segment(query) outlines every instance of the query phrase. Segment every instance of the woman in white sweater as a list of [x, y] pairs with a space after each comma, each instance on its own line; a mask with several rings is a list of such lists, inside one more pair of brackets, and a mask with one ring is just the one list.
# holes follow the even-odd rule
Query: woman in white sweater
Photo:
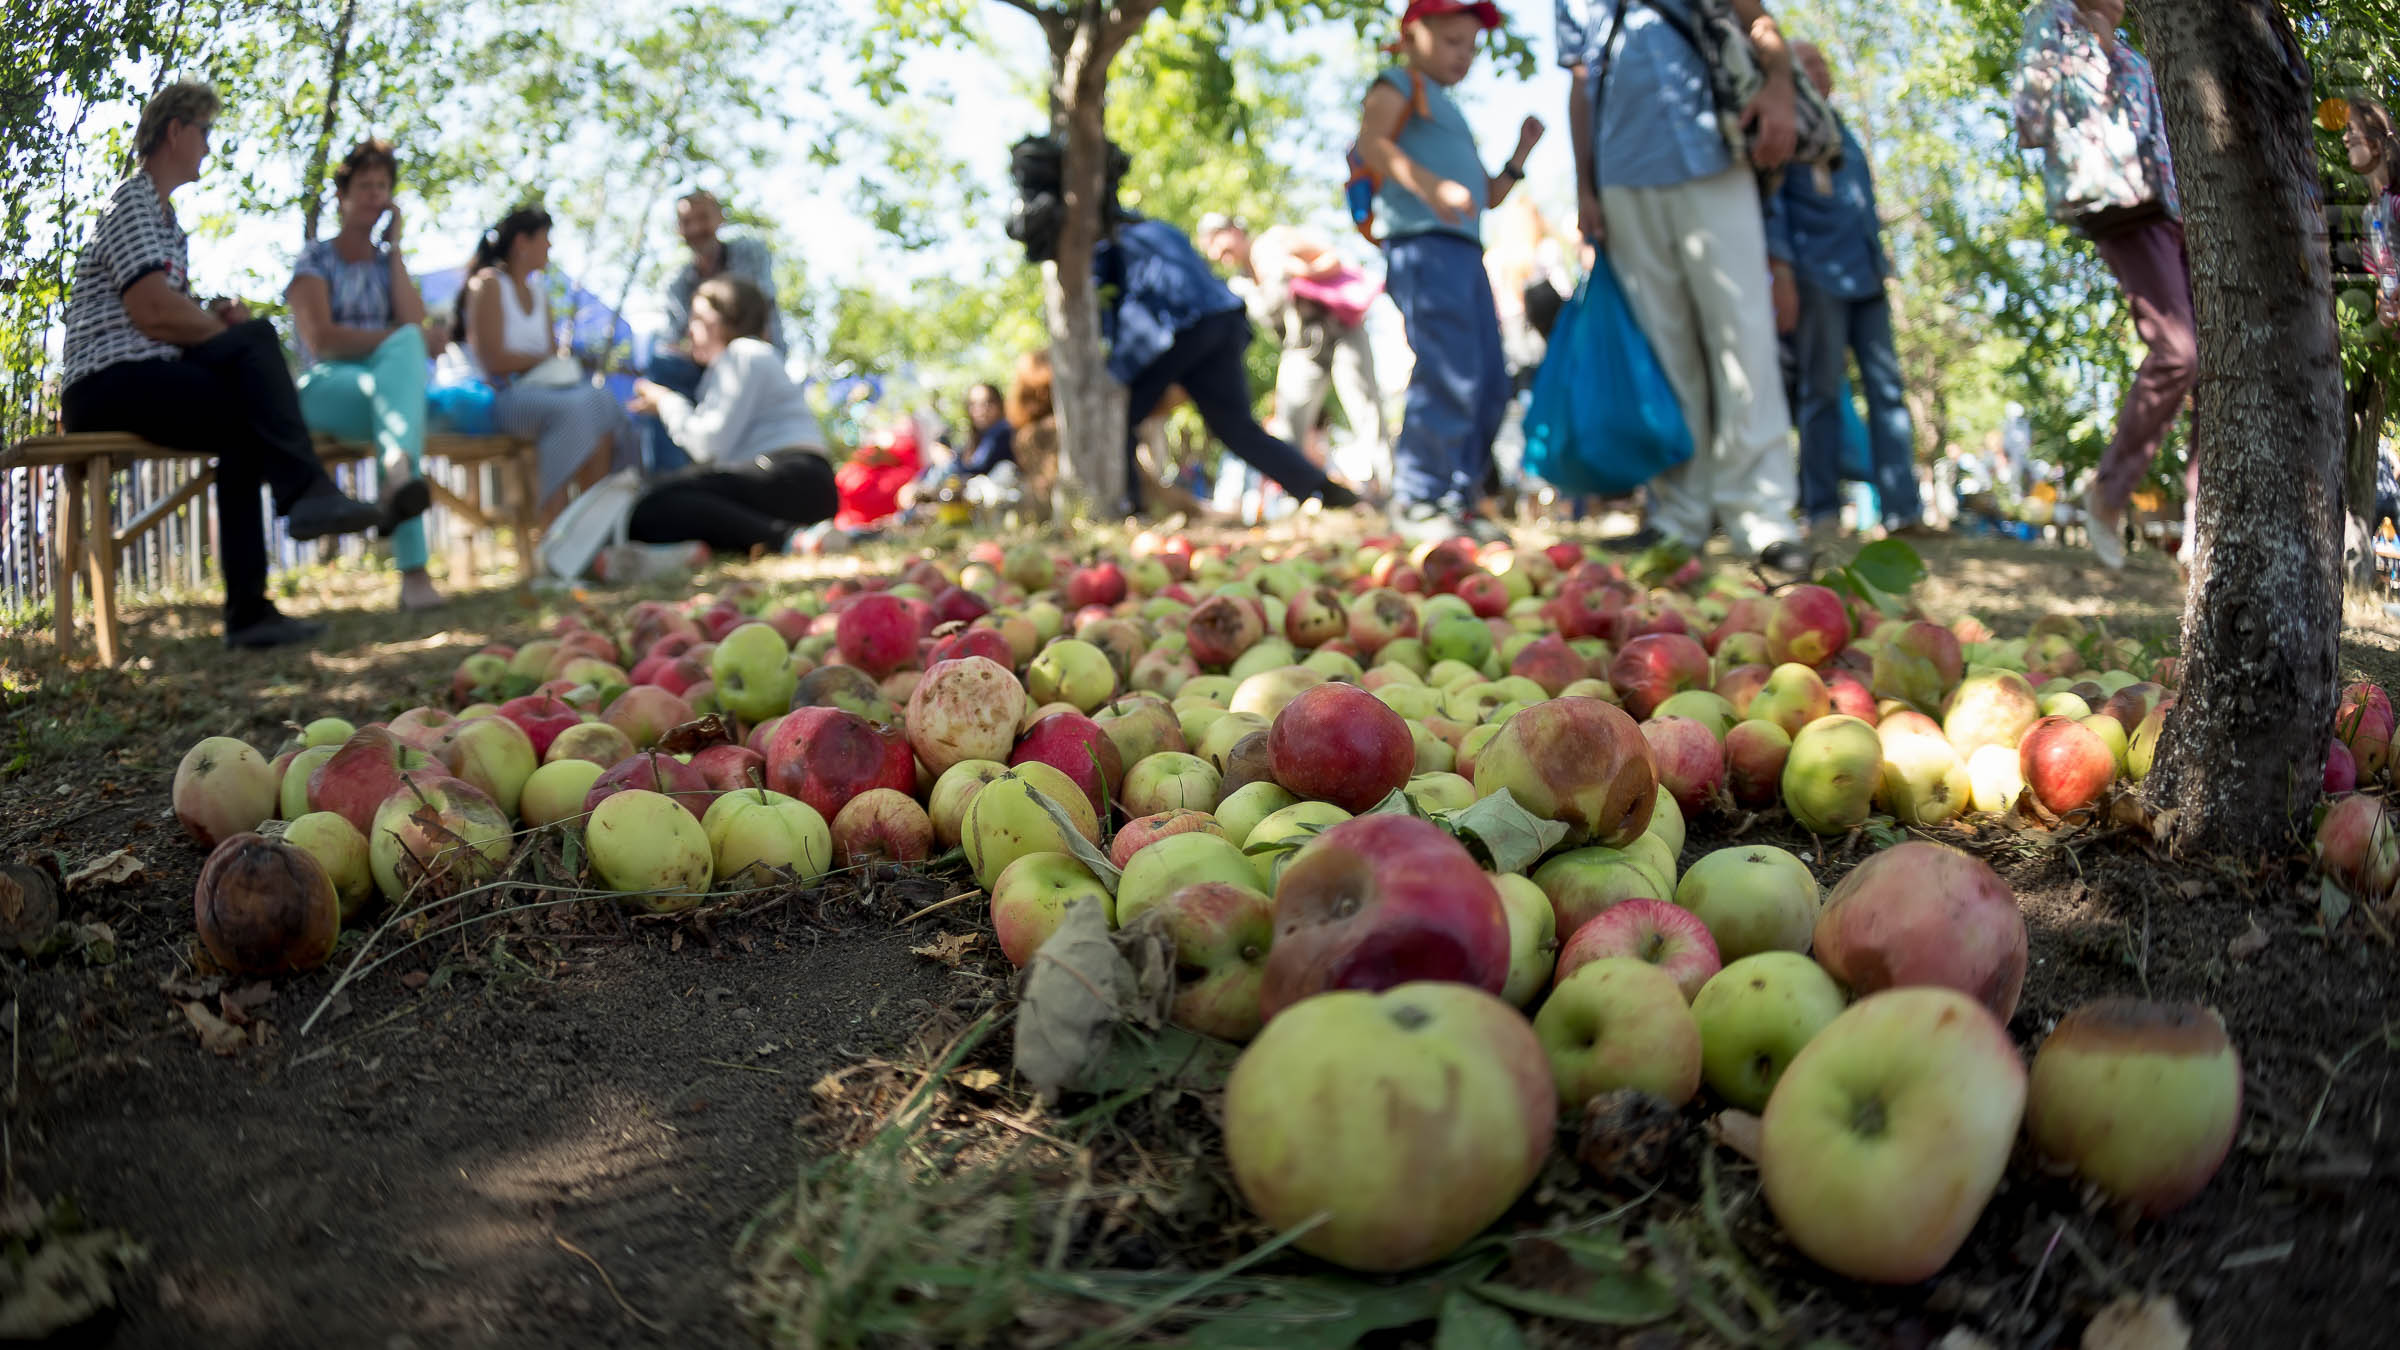
[[656, 414], [694, 463], [654, 481], [637, 501], [627, 522], [627, 537], [644, 543], [702, 542], [720, 554], [785, 550], [797, 530], [835, 515], [837, 495], [821, 429], [777, 352], [762, 336], [772, 309], [756, 285], [727, 273], [703, 282], [693, 297], [688, 334], [691, 355], [707, 368], [693, 399], [647, 381], [637, 383], [633, 412]]

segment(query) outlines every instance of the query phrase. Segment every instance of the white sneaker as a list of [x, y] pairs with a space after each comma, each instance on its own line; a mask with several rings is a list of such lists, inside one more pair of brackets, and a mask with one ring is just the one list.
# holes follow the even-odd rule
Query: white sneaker
[[2100, 508], [2096, 483], [2085, 495], [2084, 508], [2088, 518], [2087, 533], [2097, 561], [2109, 571], [2121, 571], [2127, 562], [2122, 535], [2122, 515], [2112, 516]]

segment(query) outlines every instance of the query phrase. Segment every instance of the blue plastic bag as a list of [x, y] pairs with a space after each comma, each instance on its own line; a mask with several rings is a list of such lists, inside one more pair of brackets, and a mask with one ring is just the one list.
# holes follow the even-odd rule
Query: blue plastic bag
[[1841, 477], [1850, 481], [1873, 483], [1876, 477], [1869, 431], [1850, 384], [1845, 376], [1840, 398], [1843, 438], [1840, 466]]
[[1682, 409], [1603, 252], [1582, 284], [1558, 315], [1524, 420], [1526, 472], [1574, 495], [1622, 496], [1691, 458], [1694, 449]]

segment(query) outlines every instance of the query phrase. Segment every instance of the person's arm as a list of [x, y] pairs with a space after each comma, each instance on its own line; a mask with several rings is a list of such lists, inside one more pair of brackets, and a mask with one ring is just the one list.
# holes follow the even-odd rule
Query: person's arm
[[1732, 0], [1735, 13], [1746, 29], [1766, 82], [1743, 112], [1742, 120], [1750, 135], [1749, 157], [1756, 168], [1771, 170], [1788, 161], [1796, 144], [1797, 126], [1795, 78], [1791, 54], [1777, 24], [1760, 0]]
[[489, 376], [502, 377], [520, 374], [542, 363], [551, 353], [529, 354], [507, 350], [504, 341], [505, 324], [500, 287], [511, 284], [507, 276], [495, 269], [487, 269], [474, 277], [468, 287], [466, 339], [484, 370]]
[[[1270, 233], [1279, 247], [1283, 274], [1293, 278], [1323, 279], [1343, 270], [1347, 263], [1326, 240], [1312, 232], [1298, 227], [1280, 227]], [[1267, 243], [1263, 235], [1260, 244]]]
[[151, 271], [138, 278], [121, 296], [130, 323], [148, 339], [180, 347], [195, 347], [226, 332], [230, 322], [196, 304], [191, 298], [168, 284], [165, 271]]
[[1451, 225], [1462, 224], [1474, 210], [1474, 190], [1425, 169], [1399, 150], [1395, 139], [1404, 126], [1408, 112], [1408, 97], [1387, 81], [1378, 81], [1364, 100], [1358, 150], [1370, 170], [1422, 199], [1438, 220]]
[[1596, 160], [1596, 107], [1592, 76], [1587, 66], [1579, 64], [1569, 67], [1571, 75], [1568, 115], [1576, 178], [1578, 234], [1588, 243], [1604, 242], [1605, 228], [1598, 187]]
[[2012, 107], [2019, 149], [2047, 149], [2051, 143], [2051, 122], [2061, 57], [2060, 35], [2055, 10], [2045, 7], [2028, 13], [2020, 48]]
[[395, 328], [365, 328], [334, 324], [330, 314], [330, 288], [322, 275], [296, 274], [284, 295], [301, 342], [318, 359], [360, 359], [373, 353]]
[[1528, 116], [1521, 125], [1520, 138], [1517, 149], [1500, 174], [1487, 179], [1486, 209], [1498, 208], [1523, 179], [1525, 162], [1546, 130], [1538, 117]]
[[426, 316], [426, 309], [419, 289], [405, 264], [401, 246], [404, 218], [399, 206], [393, 205], [381, 240], [387, 252], [390, 301], [396, 326], [422, 325]]
[[696, 462], [719, 463], [729, 459], [748, 432], [770, 373], [757, 370], [755, 352], [736, 345], [717, 357], [705, 379], [701, 399], [697, 404], [663, 388], [654, 392], [654, 410], [674, 442]]

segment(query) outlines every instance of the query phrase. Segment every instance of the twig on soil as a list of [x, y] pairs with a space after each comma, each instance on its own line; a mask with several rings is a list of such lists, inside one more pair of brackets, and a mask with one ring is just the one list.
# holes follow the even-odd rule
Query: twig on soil
[[983, 893], [979, 888], [970, 890], [931, 904], [909, 915], [901, 921], [902, 925], [910, 924], [921, 918]]
[[2325, 1065], [2327, 1081], [2294, 1148], [2295, 1156], [2304, 1153], [2309, 1141], [2318, 1125], [2327, 1105], [2333, 1088], [2352, 1059], [2378, 1040], [2389, 1040], [2400, 1027], [2400, 1019], [2384, 1025], [2352, 1045], [2333, 1064]]
[[702, 1058], [697, 1062], [713, 1066], [774, 1076], [780, 1076], [785, 1072], [779, 1069], [708, 1058]]
[[665, 1325], [641, 1314], [626, 1301], [604, 1268], [593, 1256], [561, 1235], [553, 1233], [554, 1240], [559, 1247], [589, 1263], [598, 1275], [607, 1291], [622, 1310], [638, 1323], [660, 1335], [668, 1335], [670, 1329]]
[[2020, 1301], [2018, 1315], [2020, 1319], [2029, 1311], [2032, 1300], [2048, 1264], [2064, 1236], [2067, 1226], [2066, 1222], [2062, 1220], [2050, 1240], [2045, 1246]]
[[332, 1042], [299, 1056], [286, 1065], [286, 1069], [295, 1069], [318, 1058], [349, 1046], [407, 1015], [421, 1011], [418, 1002], [411, 1001], [402, 1005], [370, 1025], [338, 1041]]

